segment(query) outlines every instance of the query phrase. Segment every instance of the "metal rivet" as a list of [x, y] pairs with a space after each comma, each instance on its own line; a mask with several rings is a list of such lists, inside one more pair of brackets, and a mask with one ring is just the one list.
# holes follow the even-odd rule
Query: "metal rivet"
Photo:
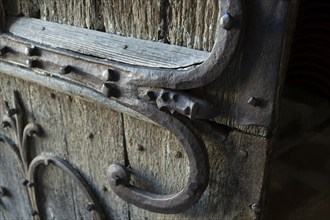
[[105, 185], [104, 187], [103, 185], [102, 190], [104, 192], [108, 191], [108, 189]]
[[248, 157], [248, 152], [245, 150], [239, 150], [239, 156], [244, 157], [244, 158]]
[[29, 59], [27, 61], [26, 59], [26, 64], [28, 68], [33, 68], [38, 66], [38, 61], [37, 60]]
[[28, 186], [26, 185], [30, 182], [28, 180], [24, 180], [22, 184], [25, 186]]
[[176, 151], [175, 156], [174, 154], [175, 158], [182, 158], [183, 156], [182, 152], [178, 151]]
[[27, 46], [24, 51], [24, 54], [28, 56], [32, 56], [36, 55], [36, 50], [35, 46]]
[[220, 19], [220, 24], [222, 28], [228, 31], [231, 29], [232, 29], [233, 26], [235, 21], [233, 17], [228, 13], [225, 13]]
[[103, 84], [101, 90], [102, 92], [105, 96], [111, 98], [109, 97], [119, 98], [120, 96], [120, 91], [113, 86], [109, 84]]
[[252, 97], [248, 100], [248, 104], [249, 104], [255, 107], [259, 105], [260, 103], [260, 102], [257, 98], [253, 97]]
[[120, 184], [121, 180], [119, 176], [115, 176], [111, 178], [111, 184], [115, 186], [118, 186]]
[[253, 212], [258, 213], [261, 211], [260, 207], [258, 203], [255, 203], [250, 206], [250, 207]]
[[139, 143], [137, 147], [139, 148], [137, 148], [139, 152], [140, 151], [144, 151], [144, 147], [140, 144]]
[[102, 75], [102, 77], [104, 81], [108, 81], [115, 82], [119, 80], [119, 74], [114, 70], [108, 69], [104, 71]]
[[94, 210], [95, 210], [95, 205], [91, 203], [90, 202], [87, 206], [87, 210], [90, 212]]
[[150, 91], [148, 91], [147, 94], [148, 98], [149, 96], [149, 101], [153, 101], [157, 99], [157, 97], [155, 93], [156, 92]]
[[71, 73], [73, 70], [73, 68], [69, 65], [65, 66], [64, 66], [60, 68], [60, 74], [64, 75], [67, 74]]
[[9, 48], [6, 46], [4, 46], [0, 48], [0, 56], [4, 55], [9, 52]]
[[88, 136], [89, 139], [93, 139], [94, 138], [94, 134], [92, 133], [91, 132]]

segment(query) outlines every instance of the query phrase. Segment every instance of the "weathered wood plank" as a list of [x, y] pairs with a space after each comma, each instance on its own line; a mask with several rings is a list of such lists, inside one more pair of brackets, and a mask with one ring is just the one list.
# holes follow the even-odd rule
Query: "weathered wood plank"
[[63, 1], [57, 0], [53, 1], [41, 0], [37, 1], [20, 0], [20, 10], [25, 16], [34, 17], [40, 17], [41, 19], [66, 24], [98, 30], [104, 30], [110, 33], [149, 40], [160, 41], [176, 45], [185, 46], [197, 49], [210, 51], [215, 41], [218, 22], [218, 0], [196, 1], [158, 0], [150, 1], [146, 0], [126, 1], [104, 0], [89, 0], [85, 1], [73, 0], [67, 0]]
[[[123, 132], [121, 128], [121, 118], [120, 114], [91, 103], [72, 97], [63, 94], [55, 93], [51, 90], [10, 77], [1, 74], [0, 85], [8, 85], [1, 88], [4, 95], [1, 99], [12, 101], [12, 90], [19, 90], [30, 117], [35, 119], [36, 123], [40, 124], [43, 129], [43, 137], [36, 140], [32, 150], [34, 157], [44, 152], [51, 153], [67, 159], [72, 165], [78, 169], [98, 194], [98, 198], [106, 205], [105, 210], [108, 216], [115, 219], [124, 219], [127, 215], [127, 204], [120, 200], [116, 200], [116, 196], [112, 191], [104, 189], [108, 186], [106, 175], [107, 167], [114, 162], [124, 163]], [[43, 187], [39, 193], [43, 210], [42, 216], [52, 219], [55, 215], [55, 219], [80, 219], [80, 215], [85, 219], [91, 218], [86, 209], [87, 203], [86, 198], [68, 176], [57, 168], [48, 167], [39, 171], [39, 183]], [[25, 189], [21, 183], [25, 178], [20, 176], [20, 170], [14, 166], [9, 165], [17, 164], [16, 160], [1, 148], [1, 155], [9, 159], [0, 161], [2, 174], [0, 178], [0, 182], [14, 191], [13, 198], [5, 202], [10, 209], [10, 213], [19, 219], [23, 219], [30, 215], [29, 204], [21, 192]], [[19, 179], [11, 180], [11, 176]], [[1, 133], [6, 132], [2, 128]]]
[[[10, 90], [17, 88], [21, 91], [23, 100], [29, 110], [31, 116], [43, 127], [44, 137], [35, 141], [36, 155], [42, 152], [51, 152], [64, 157], [72, 164], [80, 170], [93, 186], [104, 205], [108, 215], [116, 219], [129, 219], [128, 210], [132, 219], [148, 218], [177, 219], [202, 219], [219, 218], [223, 219], [242, 218], [254, 219], [256, 215], [249, 206], [260, 201], [268, 146], [268, 140], [236, 132], [231, 132], [228, 137], [220, 132], [222, 128], [215, 128], [205, 124], [197, 124], [197, 128], [204, 139], [210, 156], [211, 174], [211, 179], [209, 187], [199, 202], [192, 208], [185, 213], [177, 215], [161, 215], [145, 211], [133, 206], [128, 207], [110, 191], [103, 192], [103, 187], [108, 185], [105, 174], [105, 170], [109, 164], [118, 162], [124, 163], [123, 138], [122, 133], [125, 129], [125, 140], [130, 164], [135, 174], [134, 183], [155, 192], [162, 193], [170, 193], [178, 191], [183, 185], [186, 180], [187, 168], [187, 161], [183, 153], [181, 157], [176, 157], [178, 151], [182, 152], [181, 147], [169, 132], [159, 127], [125, 116], [124, 121], [124, 130], [120, 131], [122, 123], [118, 114], [91, 103], [48, 90], [36, 85], [8, 77], [1, 76], [2, 86], [7, 81], [11, 82], [12, 87], [7, 87], [2, 91], [6, 94], [10, 94]], [[48, 168], [44, 171], [40, 171], [41, 184], [43, 185], [42, 199], [45, 212], [44, 215], [50, 218], [54, 215], [57, 219], [71, 217], [78, 220], [80, 216], [89, 216], [85, 211], [86, 201], [74, 184], [60, 170]], [[144, 150], [139, 152], [138, 145], [143, 145]], [[13, 172], [12, 168], [6, 167]]]
[[[64, 94], [56, 94], [56, 100], [51, 102], [50, 91], [37, 86], [32, 90], [23, 89], [29, 96], [35, 118], [46, 125], [46, 137], [37, 141], [37, 151], [42, 152], [45, 146], [53, 146], [58, 153], [64, 156], [82, 171], [98, 191], [101, 199], [106, 205], [107, 213], [117, 219], [160, 219], [255, 219], [259, 211], [257, 206], [251, 209], [253, 204], [263, 203], [264, 181], [267, 166], [268, 150], [271, 145], [270, 140], [236, 131], [229, 132], [228, 137], [221, 134], [218, 125], [198, 124], [196, 126], [206, 143], [210, 159], [211, 171], [211, 180], [208, 188], [199, 202], [185, 213], [174, 215], [162, 215], [145, 211], [125, 203], [111, 192], [102, 193], [101, 186], [106, 184], [104, 172], [110, 163], [123, 162], [125, 147], [127, 151], [127, 158], [136, 174], [134, 180], [136, 185], [161, 193], [177, 192], [185, 181], [187, 165], [184, 153], [182, 158], [173, 157], [174, 152], [181, 151], [181, 147], [173, 136], [166, 130], [126, 116], [122, 118], [105, 108], [74, 98], [73, 104], [66, 103]], [[266, 135], [268, 130], [250, 123], [237, 112], [253, 111], [256, 117], [266, 111], [273, 111], [274, 106], [268, 106], [264, 109], [244, 106], [251, 95], [271, 97], [277, 92], [277, 83], [272, 82], [266, 91], [255, 87], [258, 80], [265, 81], [273, 74], [278, 74], [281, 58], [282, 37], [277, 34], [274, 40], [274, 33], [280, 34], [285, 16], [288, 3], [273, 1], [252, 1], [247, 3], [249, 15], [247, 33], [248, 37], [244, 41], [245, 47], [241, 48], [238, 56], [226, 73], [209, 87], [198, 90], [196, 92], [212, 98], [223, 112], [217, 121], [255, 134]], [[156, 25], [162, 29], [161, 36], [177, 43], [206, 50], [210, 50], [214, 30], [207, 21], [216, 19], [216, 12], [208, 7], [214, 7], [215, 1], [176, 1], [161, 1], [161, 6], [150, 5], [145, 8], [134, 8], [138, 13], [153, 10], [158, 7], [167, 8], [168, 12], [163, 15], [153, 15], [152, 28], [138, 35], [142, 38], [155, 40], [159, 36], [155, 34], [156, 20], [162, 20]], [[105, 26], [108, 31], [129, 36], [136, 36], [145, 24], [138, 22], [131, 26], [118, 27], [123, 24], [131, 24], [132, 17], [127, 16], [125, 5], [139, 4], [144, 1], [114, 1], [122, 7], [117, 11], [106, 12], [116, 14], [103, 19], [109, 19]], [[50, 185], [46, 180], [51, 181], [55, 174], [61, 178], [55, 183], [60, 188], [70, 185], [73, 195], [70, 201], [65, 201], [69, 208], [76, 207], [76, 210], [84, 209], [84, 201], [68, 180], [55, 170], [49, 170], [43, 177], [45, 186]], [[89, 124], [97, 131], [111, 130], [111, 122], [119, 129], [113, 132], [121, 136], [112, 140], [113, 136], [102, 136], [103, 141], [94, 138], [92, 143], [84, 139], [91, 132], [87, 128]], [[64, 14], [56, 10], [53, 16], [69, 17], [76, 16], [66, 10]], [[198, 37], [193, 30], [195, 20], [202, 20], [202, 24], [198, 29]], [[57, 115], [56, 120], [42, 115], [47, 111]], [[18, 80], [20, 86], [24, 88], [35, 85]], [[118, 148], [103, 148], [107, 142], [114, 143]], [[259, 15], [267, 12], [266, 20], [260, 20]], [[67, 1], [56, 1], [63, 9]], [[140, 152], [137, 148], [140, 143], [146, 150]], [[56, 198], [65, 200], [63, 192]], [[275, 12], [281, 12], [279, 16], [274, 20]], [[59, 207], [49, 202], [47, 206]], [[104, 5], [112, 2], [103, 0]], [[190, 19], [186, 26], [184, 19]], [[51, 10], [51, 1], [47, 1]], [[244, 105], [237, 105], [238, 100]], [[119, 17], [126, 21], [118, 21]], [[195, 10], [197, 19], [193, 16]], [[175, 32], [176, 27], [181, 31]], [[38, 104], [37, 99], [43, 100]], [[263, 27], [268, 32], [263, 32]], [[112, 26], [114, 22], [118, 26]], [[94, 151], [90, 150], [93, 145]], [[104, 114], [110, 117], [105, 118]]]
[[159, 32], [161, 31], [161, 27], [159, 23], [161, 20], [161, 16], [160, 12], [162, 9], [162, 5], [161, 0], [155, 0], [151, 1], [147, 0], [123, 1], [109, 0], [102, 0], [104, 23], [106, 32], [112, 33], [120, 35], [139, 38], [143, 39], [156, 41], [160, 40]]
[[[213, 127], [203, 123], [197, 123], [198, 131], [203, 137], [205, 141], [209, 156], [211, 169], [209, 186], [198, 203], [184, 213], [176, 215], [164, 215], [146, 211], [133, 206], [129, 207], [130, 212], [133, 219], [139, 219], [144, 218], [155, 219], [256, 219], [260, 210], [252, 211], [251, 205], [262, 203], [263, 199], [262, 194], [268, 155], [269, 140], [237, 132], [230, 132], [228, 136], [222, 133], [222, 128]], [[180, 191], [184, 185], [189, 171], [186, 156], [180, 145], [171, 134], [171, 133], [161, 128], [149, 125], [145, 123], [129, 117], [125, 117], [125, 128], [129, 161], [134, 173], [134, 183], [140, 187], [156, 193], [164, 194], [168, 194]], [[182, 153], [182, 158], [176, 156], [178, 152]], [[138, 145], [143, 147], [143, 151], [139, 151]]]
[[203, 50], [211, 51], [215, 42], [218, 25], [219, 9], [218, 0], [195, 1], [185, 0], [169, 0], [169, 6], [168, 37], [168, 41], [172, 44], [180, 45]]
[[104, 33], [66, 25], [62, 25], [55, 23], [46, 22], [38, 19], [18, 18], [12, 18], [9, 22], [8, 26], [8, 31], [14, 35], [57, 48], [61, 48], [109, 60], [135, 65], [166, 68], [180, 68], [194, 65], [202, 62], [207, 59], [209, 53], [204, 51], [194, 50], [183, 47], [168, 45], [157, 42], [143, 40]]

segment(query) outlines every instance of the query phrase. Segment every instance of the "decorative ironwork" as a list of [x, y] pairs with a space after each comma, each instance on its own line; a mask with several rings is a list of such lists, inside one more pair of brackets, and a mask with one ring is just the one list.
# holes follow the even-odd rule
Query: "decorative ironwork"
[[[31, 138], [40, 137], [42, 133], [41, 127], [37, 124], [33, 122], [28, 122], [27, 116], [22, 103], [20, 100], [17, 90], [14, 94], [14, 107], [10, 109], [8, 102], [5, 102], [5, 113], [2, 120], [2, 127], [4, 128], [8, 127], [15, 131], [15, 138], [13, 139], [5, 135], [0, 133], [0, 141], [6, 144], [13, 150], [22, 166], [22, 169], [26, 179], [22, 184], [27, 187], [27, 191], [30, 202], [32, 213], [34, 220], [38, 220], [41, 219], [36, 192], [37, 185], [35, 180], [38, 167], [43, 164], [47, 165], [51, 163], [58, 167], [70, 176], [75, 182], [86, 196], [91, 203], [88, 204], [92, 219], [100, 220], [105, 218], [101, 205], [84, 179], [77, 170], [72, 167], [66, 160], [50, 154], [46, 154], [40, 155], [31, 160], [30, 148], [32, 147], [31, 142]], [[2, 188], [0, 188], [0, 197], [5, 195], [6, 191]]]
[[190, 173], [186, 187], [179, 194], [163, 196], [149, 193], [136, 188], [129, 184], [129, 175], [122, 165], [115, 164], [110, 166], [108, 170], [108, 176], [112, 189], [123, 199], [137, 206], [151, 211], [165, 213], [177, 213], [186, 210], [199, 199], [208, 185], [209, 171], [208, 158], [204, 144], [188, 125], [190, 124], [180, 115], [198, 119], [207, 119], [215, 117], [219, 114], [218, 110], [209, 102], [190, 94], [187, 90], [204, 86], [220, 76], [231, 60], [236, 50], [240, 35], [242, 23], [242, 6], [240, 0], [219, 0], [220, 16], [219, 14], [220, 24], [217, 40], [212, 51], [207, 59], [202, 63], [193, 67], [181, 69], [157, 68], [125, 64], [118, 62], [101, 59], [66, 50], [61, 50], [25, 39], [20, 38], [4, 33], [0, 39], [0, 43], [7, 46], [0, 56], [0, 60], [31, 70], [41, 75], [63, 80], [65, 82], [78, 84], [103, 94], [124, 106], [134, 110], [159, 125], [169, 130], [178, 138], [185, 149], [189, 159]]

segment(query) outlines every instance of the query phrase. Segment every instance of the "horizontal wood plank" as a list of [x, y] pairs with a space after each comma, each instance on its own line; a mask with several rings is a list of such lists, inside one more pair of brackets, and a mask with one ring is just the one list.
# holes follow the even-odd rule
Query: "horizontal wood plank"
[[97, 57], [129, 64], [151, 67], [168, 68], [182, 68], [202, 63], [209, 56], [209, 52], [191, 49], [183, 47], [128, 37], [120, 36], [86, 29], [72, 26], [44, 21], [39, 19], [25, 18], [18, 18], [10, 17], [8, 31], [14, 35], [36, 42], [51, 46], [52, 47], [65, 49], [80, 53]]

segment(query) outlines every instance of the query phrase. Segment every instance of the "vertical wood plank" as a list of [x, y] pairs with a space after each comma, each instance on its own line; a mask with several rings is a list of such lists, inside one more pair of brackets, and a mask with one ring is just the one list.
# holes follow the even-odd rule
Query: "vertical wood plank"
[[[1, 75], [0, 79], [1, 85], [10, 85], [2, 89], [2, 93], [6, 94], [5, 99], [12, 100], [11, 93], [15, 90], [19, 90], [30, 117], [43, 127], [43, 137], [37, 139], [32, 147], [32, 155], [36, 156], [42, 153], [51, 153], [66, 159], [73, 167], [77, 168], [96, 193], [104, 207], [106, 215], [114, 219], [128, 219], [127, 204], [121, 200], [117, 199], [115, 194], [109, 190], [106, 175], [107, 167], [113, 163], [124, 163], [123, 132], [121, 128], [121, 115], [117, 113], [94, 104], [83, 101], [78, 98], [67, 96], [24, 81]], [[39, 170], [39, 197], [44, 211], [42, 215], [47, 218], [66, 219], [89, 219], [90, 216], [86, 209], [88, 202], [75, 182], [61, 170], [50, 165], [50, 166]], [[24, 180], [24, 176], [14, 180], [8, 178], [12, 173], [19, 172], [14, 177], [19, 176], [20, 170], [13, 165], [17, 161], [1, 148], [1, 155], [9, 159], [9, 161], [5, 160], [5, 165], [0, 161], [1, 167], [5, 174], [0, 176], [0, 186], [4, 180], [4, 185], [17, 187], [22, 189], [13, 188], [14, 193], [13, 200], [8, 201], [9, 207], [20, 207], [21, 211], [16, 212], [16, 208], [10, 209], [14, 216], [20, 219], [28, 218], [29, 214], [28, 200], [23, 199], [21, 191], [25, 189], [20, 183]], [[24, 209], [26, 205], [28, 210]]]
[[148, 1], [150, 0], [130, 0], [126, 1], [108, 0], [102, 0], [104, 21], [106, 29], [105, 28], [106, 32], [113, 33], [126, 36], [134, 37], [151, 40], [158, 40], [158, 36], [160, 16], [160, 0]]
[[169, 0], [170, 7], [169, 32], [169, 41], [173, 44], [185, 46], [197, 49], [211, 51], [215, 41], [218, 24], [218, 18], [219, 8], [217, 0], [196, 1], [184, 0]]

